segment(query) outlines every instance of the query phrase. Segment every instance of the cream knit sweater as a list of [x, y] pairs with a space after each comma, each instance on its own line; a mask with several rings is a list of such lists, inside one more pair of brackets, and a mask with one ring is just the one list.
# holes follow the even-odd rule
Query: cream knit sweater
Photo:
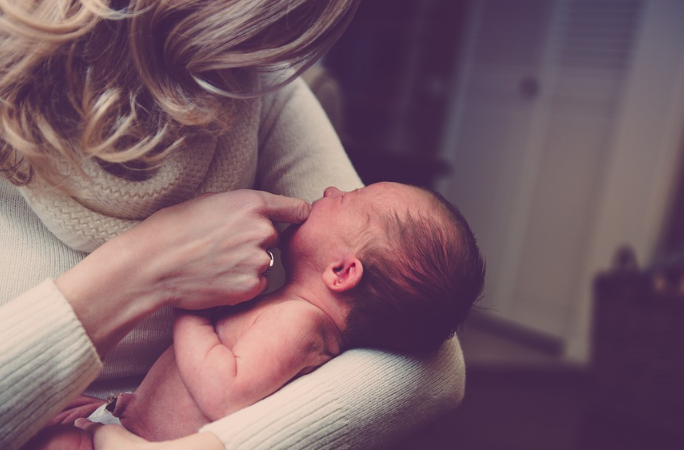
[[[193, 152], [179, 152], [152, 178], [143, 182], [126, 182], [90, 165], [84, 168], [91, 178], [72, 176], [69, 181], [75, 188], [83, 187], [88, 196], [75, 200], [39, 184], [19, 189], [0, 179], [0, 445], [1, 449], [16, 450], [71, 399], [83, 391], [100, 396], [134, 389], [159, 354], [170, 344], [171, 311], [162, 310], [140, 323], [101, 363], [86, 333], [52, 280], [74, 265], [103, 242], [123, 232], [159, 209], [209, 191], [255, 188], [313, 201], [328, 184], [351, 190], [361, 184], [317, 102], [300, 80], [274, 94], [237, 104], [238, 120], [225, 136], [188, 142]], [[228, 449], [369, 448], [385, 444], [457, 406], [463, 396], [464, 368], [458, 340], [453, 339], [433, 359], [419, 360], [368, 350], [350, 350], [309, 375], [296, 380], [268, 398], [203, 428], [217, 435]]]

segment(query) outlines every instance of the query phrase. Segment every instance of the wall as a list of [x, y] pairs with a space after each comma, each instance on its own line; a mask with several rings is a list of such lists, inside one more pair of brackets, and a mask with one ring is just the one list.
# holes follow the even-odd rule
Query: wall
[[617, 247], [626, 242], [634, 247], [642, 263], [648, 263], [653, 254], [670, 204], [684, 121], [684, 2], [673, 0], [576, 1], [572, 0], [473, 0], [467, 20], [463, 48], [459, 50], [459, 68], [454, 79], [450, 113], [443, 137], [442, 154], [452, 165], [453, 173], [439, 182], [437, 187], [463, 210], [477, 234], [490, 266], [486, 292], [488, 315], [558, 342], [567, 359], [583, 362], [589, 357], [592, 279], [598, 271], [606, 270]]

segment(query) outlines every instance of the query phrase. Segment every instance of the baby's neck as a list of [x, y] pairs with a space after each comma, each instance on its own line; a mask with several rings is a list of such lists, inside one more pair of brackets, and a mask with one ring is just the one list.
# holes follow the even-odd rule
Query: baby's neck
[[306, 301], [324, 312], [328, 315], [338, 328], [341, 333], [346, 327], [346, 317], [349, 309], [336, 297], [326, 289], [317, 288], [311, 287], [301, 283], [288, 282], [284, 286], [268, 295], [273, 299], [290, 300], [294, 299]]

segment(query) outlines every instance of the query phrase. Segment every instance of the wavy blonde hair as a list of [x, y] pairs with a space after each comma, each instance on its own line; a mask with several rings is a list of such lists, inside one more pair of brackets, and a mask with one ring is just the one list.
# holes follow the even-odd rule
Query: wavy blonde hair
[[[360, 0], [0, 0], [0, 172], [15, 185], [26, 185], [37, 175], [55, 183], [60, 176], [51, 163], [55, 155], [64, 158], [77, 171], [84, 159], [95, 159], [104, 165], [118, 165], [130, 169], [157, 165], [191, 134], [223, 131], [233, 119], [226, 99], [253, 97], [277, 88], [293, 79], [326, 51], [344, 30]], [[255, 75], [274, 72], [289, 74], [274, 85], [253, 89]]]

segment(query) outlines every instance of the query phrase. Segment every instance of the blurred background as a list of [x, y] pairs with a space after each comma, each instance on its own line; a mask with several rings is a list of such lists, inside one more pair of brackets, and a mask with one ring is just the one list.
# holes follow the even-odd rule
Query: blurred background
[[467, 389], [463, 407], [394, 448], [545, 450], [622, 449], [684, 449], [684, 195], [684, 0], [364, 0], [347, 33], [306, 77], [334, 123], [357, 170], [367, 184], [385, 179], [435, 188], [460, 208], [472, 226], [489, 265], [484, 300], [460, 333], [467, 366]]

